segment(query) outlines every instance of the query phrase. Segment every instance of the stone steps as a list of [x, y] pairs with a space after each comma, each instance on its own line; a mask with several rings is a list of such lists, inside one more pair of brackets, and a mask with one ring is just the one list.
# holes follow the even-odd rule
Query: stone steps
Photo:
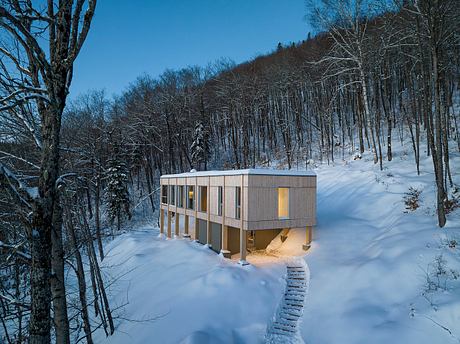
[[[271, 342], [276, 343], [284, 343], [283, 336], [294, 337], [299, 335], [299, 321], [303, 313], [304, 304], [308, 287], [308, 275], [306, 267], [295, 264], [287, 266], [286, 283], [285, 291], [282, 299], [279, 305], [275, 318], [268, 328], [266, 338], [268, 339], [272, 338]], [[272, 339], [276, 337], [275, 341]]]

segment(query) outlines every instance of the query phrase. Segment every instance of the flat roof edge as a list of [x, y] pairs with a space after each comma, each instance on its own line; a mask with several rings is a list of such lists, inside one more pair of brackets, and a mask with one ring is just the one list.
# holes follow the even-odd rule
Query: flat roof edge
[[316, 173], [312, 171], [286, 170], [262, 169], [241, 169], [239, 170], [228, 170], [206, 171], [188, 172], [177, 174], [173, 174], [163, 175], [159, 178], [163, 179], [172, 178], [197, 177], [218, 176], [243, 175], [260, 175], [273, 176], [312, 177], [316, 177]]

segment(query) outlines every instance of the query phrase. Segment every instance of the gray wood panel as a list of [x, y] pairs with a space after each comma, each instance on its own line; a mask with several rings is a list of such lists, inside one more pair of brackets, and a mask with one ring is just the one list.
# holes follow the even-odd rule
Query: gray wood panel
[[211, 241], [212, 248], [216, 253], [220, 253], [222, 240], [222, 227], [219, 223], [210, 222], [211, 228], [211, 238], [210, 243]]
[[200, 243], [205, 244], [207, 243], [207, 221], [199, 219], [198, 220], [198, 232], [197, 239]]

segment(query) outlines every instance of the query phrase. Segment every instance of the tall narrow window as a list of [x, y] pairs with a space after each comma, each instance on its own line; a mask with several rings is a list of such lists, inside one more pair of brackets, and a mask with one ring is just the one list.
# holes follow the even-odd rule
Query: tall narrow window
[[175, 205], [176, 196], [175, 193], [175, 185], [171, 185], [170, 188], [170, 203], [171, 205]]
[[168, 203], [168, 185], [162, 185], [161, 199], [161, 203], [166, 204]]
[[188, 186], [187, 195], [187, 208], [193, 210], [195, 209], [194, 205], [195, 201], [195, 197], [194, 186]]
[[177, 206], [181, 208], [185, 207], [184, 206], [184, 187], [185, 186], [181, 185], [179, 187], [178, 185], [177, 196]]
[[218, 188], [218, 196], [217, 203], [218, 201], [217, 207], [217, 211], [219, 216], [222, 216], [223, 202], [223, 188], [224, 187], [220, 186]]
[[289, 188], [278, 188], [278, 218], [283, 219], [287, 219], [289, 216]]
[[199, 189], [199, 211], [203, 212], [207, 212], [207, 187], [205, 186], [200, 186]]
[[241, 187], [236, 187], [235, 192], [235, 217], [236, 219], [240, 219], [241, 217]]

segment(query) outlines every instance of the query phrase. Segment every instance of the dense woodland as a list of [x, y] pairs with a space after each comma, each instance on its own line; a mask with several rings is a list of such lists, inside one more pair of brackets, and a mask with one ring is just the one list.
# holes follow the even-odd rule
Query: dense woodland
[[405, 140], [412, 144], [415, 171], [419, 172], [419, 160], [422, 155], [432, 156], [436, 188], [438, 224], [443, 228], [450, 205], [449, 192], [453, 187], [448, 152], [460, 149], [459, 79], [460, 75], [460, 7], [457, 0], [383, 1], [320, 0], [307, 4], [309, 21], [318, 33], [306, 35], [305, 41], [288, 45], [279, 44], [273, 52], [239, 65], [223, 60], [206, 67], [189, 67], [176, 71], [167, 70], [159, 77], [141, 76], [118, 97], [110, 99], [101, 91], [91, 91], [69, 102], [68, 93], [72, 78], [73, 64], [88, 34], [96, 0], [50, 1], [42, 8], [29, 1], [0, 0], [0, 343], [92, 342], [92, 332], [100, 328], [109, 336], [114, 330], [113, 305], [109, 304], [106, 289], [108, 283], [99, 267], [104, 258], [103, 240], [119, 232], [140, 206], [155, 214], [157, 205], [159, 176], [165, 173], [214, 168], [232, 169], [262, 166], [309, 169], [318, 163], [330, 163], [369, 152], [381, 169], [392, 159], [392, 143]]

